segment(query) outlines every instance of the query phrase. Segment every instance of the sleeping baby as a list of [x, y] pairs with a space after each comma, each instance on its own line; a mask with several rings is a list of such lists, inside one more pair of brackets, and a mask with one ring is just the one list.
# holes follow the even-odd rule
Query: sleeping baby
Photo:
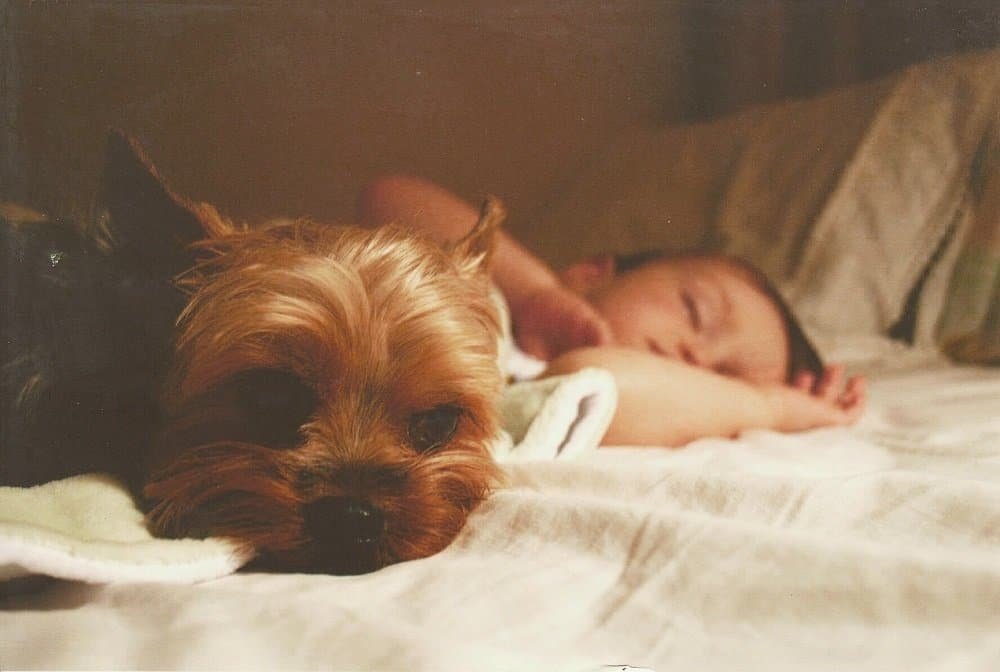
[[[502, 231], [492, 257], [491, 276], [509, 304], [516, 343], [523, 351], [546, 362], [544, 375], [560, 375], [596, 365], [613, 373], [619, 390], [619, 407], [603, 442], [610, 445], [680, 445], [703, 436], [732, 436], [752, 427], [795, 432], [825, 426], [852, 424], [866, 405], [865, 381], [858, 376], [845, 381], [843, 366], [824, 366], [779, 295], [760, 272], [741, 260], [721, 255], [670, 255], [651, 253], [621, 258], [605, 255], [593, 256], [558, 273]], [[421, 231], [442, 242], [456, 240], [470, 230], [479, 214], [472, 206], [439, 186], [415, 177], [387, 177], [368, 185], [359, 201], [359, 222], [370, 227], [393, 222]]]

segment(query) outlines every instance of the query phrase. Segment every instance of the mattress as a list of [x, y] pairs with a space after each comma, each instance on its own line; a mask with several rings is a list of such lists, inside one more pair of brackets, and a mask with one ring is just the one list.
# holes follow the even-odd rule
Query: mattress
[[609, 447], [576, 459], [509, 463], [510, 484], [478, 509], [454, 544], [436, 556], [353, 577], [245, 572], [193, 585], [48, 583], [9, 590], [0, 603], [0, 667], [80, 669], [592, 670], [625, 665], [664, 670], [1000, 670], [1000, 373], [995, 369], [961, 367], [933, 360], [870, 372], [871, 403], [859, 425], [791, 434], [752, 430], [733, 440], [700, 440], [680, 449]]

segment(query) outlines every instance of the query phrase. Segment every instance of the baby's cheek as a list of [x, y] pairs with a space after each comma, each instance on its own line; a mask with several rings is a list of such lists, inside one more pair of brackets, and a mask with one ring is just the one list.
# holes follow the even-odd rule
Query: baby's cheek
[[610, 310], [602, 313], [617, 343], [627, 347], [634, 347], [643, 340], [638, 335], [640, 331], [638, 324], [637, 316], [633, 315], [628, 311]]

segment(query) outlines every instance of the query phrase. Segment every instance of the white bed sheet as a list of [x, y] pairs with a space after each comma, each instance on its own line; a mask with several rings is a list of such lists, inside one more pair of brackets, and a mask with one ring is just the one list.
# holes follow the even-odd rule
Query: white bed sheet
[[4, 598], [0, 615], [0, 669], [38, 668], [460, 670], [588, 670], [603, 664], [627, 664], [664, 670], [1000, 670], [1000, 371], [926, 364], [916, 370], [879, 372], [872, 382], [870, 409], [858, 427], [788, 435], [756, 431], [734, 441], [703, 440], [681, 450], [608, 448], [582, 460], [510, 465], [513, 485], [480, 508], [453, 546], [434, 557], [358, 577], [244, 574], [188, 586], [52, 584], [39, 593]]

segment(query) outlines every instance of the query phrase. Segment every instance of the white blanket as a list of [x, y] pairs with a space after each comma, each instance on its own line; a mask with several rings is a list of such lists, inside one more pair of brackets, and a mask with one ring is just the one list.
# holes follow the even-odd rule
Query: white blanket
[[455, 543], [436, 556], [356, 577], [242, 573], [194, 585], [151, 585], [55, 583], [39, 593], [5, 597], [0, 614], [0, 667], [9, 668], [492, 670], [591, 670], [605, 664], [630, 664], [659, 670], [1000, 670], [1000, 372], [925, 363], [913, 370], [883, 370], [873, 375], [870, 409], [857, 427], [784, 435], [756, 430], [737, 440], [702, 440], [682, 450], [604, 448], [580, 459], [511, 463], [511, 486], [480, 507]]
[[30, 488], [0, 487], [0, 582], [37, 573], [60, 578], [101, 582], [146, 582], [150, 581], [183, 582], [211, 579], [234, 572], [250, 558], [222, 540], [170, 540], [154, 538], [145, 527], [142, 515], [125, 487], [114, 479], [103, 474], [87, 474]]

